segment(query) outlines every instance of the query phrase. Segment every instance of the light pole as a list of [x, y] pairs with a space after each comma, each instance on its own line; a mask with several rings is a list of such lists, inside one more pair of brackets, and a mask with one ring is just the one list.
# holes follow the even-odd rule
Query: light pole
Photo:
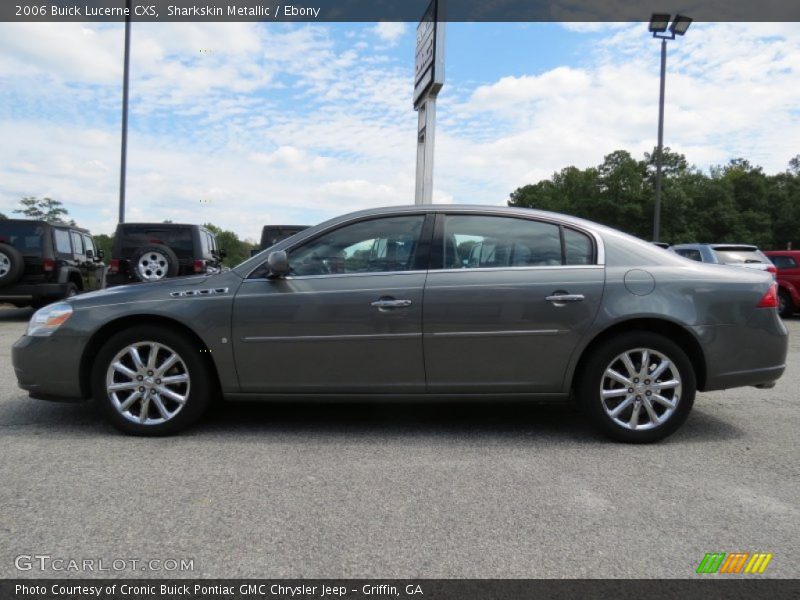
[[649, 26], [649, 30], [655, 39], [661, 39], [661, 63], [658, 131], [658, 142], [656, 154], [656, 173], [653, 233], [653, 241], [658, 243], [660, 232], [661, 195], [662, 185], [663, 140], [666, 67], [667, 45], [667, 40], [674, 40], [676, 35], [683, 36], [691, 24], [693, 19], [677, 14], [670, 25], [671, 15], [661, 13], [652, 15]]
[[128, 10], [125, 21], [124, 55], [123, 74], [123, 95], [122, 118], [121, 141], [120, 172], [119, 210], [118, 223], [125, 223], [126, 168], [127, 162], [127, 141], [128, 119], [129, 87], [130, 40], [130, 23], [131, 1], [127, 0], [126, 5]]

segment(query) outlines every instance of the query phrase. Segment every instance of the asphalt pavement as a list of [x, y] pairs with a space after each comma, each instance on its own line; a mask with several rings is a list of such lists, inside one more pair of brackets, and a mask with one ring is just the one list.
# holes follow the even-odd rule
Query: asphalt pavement
[[[572, 407], [491, 403], [471, 404], [219, 404], [199, 426], [180, 436], [153, 440], [122, 436], [100, 419], [91, 403], [63, 404], [32, 400], [17, 387], [10, 361], [10, 346], [23, 332], [31, 310], [0, 307], [0, 577], [182, 577], [436, 578], [691, 577], [706, 552], [768, 552], [774, 555], [763, 577], [800, 577], [800, 453], [800, 318], [787, 322], [792, 334], [787, 373], [773, 390], [746, 388], [698, 395], [693, 413], [680, 431], [660, 444], [642, 446], [621, 445], [602, 438]], [[95, 571], [73, 571], [71, 562], [92, 561]], [[192, 571], [169, 570], [172, 561], [192, 561]]]

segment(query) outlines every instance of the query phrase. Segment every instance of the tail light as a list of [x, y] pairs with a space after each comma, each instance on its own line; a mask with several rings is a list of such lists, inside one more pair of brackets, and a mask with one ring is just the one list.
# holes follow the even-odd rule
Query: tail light
[[109, 261], [108, 272], [111, 274], [115, 274], [119, 273], [120, 267], [120, 263], [119, 259], [112, 259]]
[[763, 295], [761, 299], [757, 305], [757, 308], [778, 308], [779, 304], [778, 302], [777, 285], [775, 282], [770, 287], [768, 291]]
[[194, 260], [193, 264], [194, 272], [197, 273], [205, 273], [206, 271], [206, 261], [202, 260]]
[[766, 270], [774, 276], [772, 277], [777, 277], [777, 269], [775, 265], [771, 264], [769, 265], [768, 265]]
[[55, 261], [51, 259], [44, 259], [42, 263], [42, 268], [44, 272], [51, 273], [55, 270]]

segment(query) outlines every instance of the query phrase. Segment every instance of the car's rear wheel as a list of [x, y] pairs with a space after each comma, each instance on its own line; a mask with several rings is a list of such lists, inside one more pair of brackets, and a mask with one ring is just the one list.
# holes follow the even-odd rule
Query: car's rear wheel
[[619, 441], [635, 443], [645, 443], [657, 441], [673, 433], [686, 419], [692, 407], [696, 391], [696, 379], [694, 370], [685, 352], [670, 339], [655, 333], [641, 331], [627, 333], [608, 340], [594, 350], [587, 361], [578, 386], [579, 398], [596, 426], [609, 436]]
[[211, 400], [211, 391], [214, 387], [208, 366], [200, 354], [201, 348], [180, 333], [160, 327], [141, 326], [125, 330], [111, 337], [98, 353], [92, 376], [93, 395], [105, 416], [115, 427], [129, 434], [152, 436], [173, 434], [188, 427], [201, 417]]
[[779, 315], [784, 318], [789, 318], [795, 313], [795, 306], [789, 293], [785, 290], [781, 289], [778, 296], [779, 305], [778, 307]]

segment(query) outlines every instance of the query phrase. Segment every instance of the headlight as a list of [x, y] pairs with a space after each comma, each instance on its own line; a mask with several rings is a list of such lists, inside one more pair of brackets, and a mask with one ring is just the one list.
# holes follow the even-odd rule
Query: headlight
[[26, 335], [31, 336], [49, 336], [68, 320], [73, 312], [72, 306], [68, 303], [64, 302], [59, 302], [47, 306], [35, 312], [28, 325]]

